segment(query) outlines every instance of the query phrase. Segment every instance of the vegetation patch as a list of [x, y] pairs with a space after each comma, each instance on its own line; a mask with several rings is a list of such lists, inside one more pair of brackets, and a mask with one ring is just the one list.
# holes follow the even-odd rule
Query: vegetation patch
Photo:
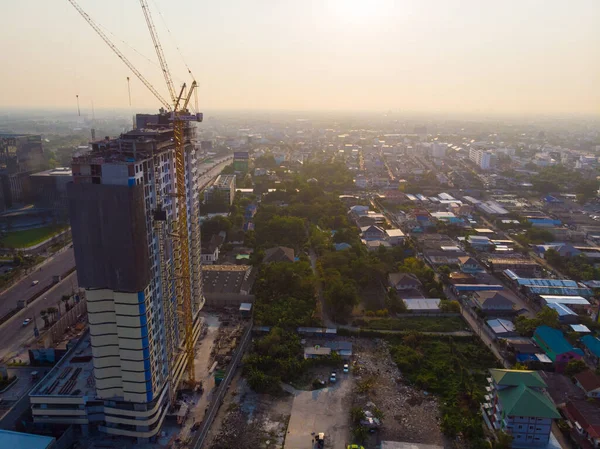
[[56, 235], [65, 230], [68, 227], [64, 225], [54, 225], [50, 226], [18, 231], [14, 231], [3, 234], [0, 240], [0, 246], [7, 248], [25, 248], [34, 246]]
[[417, 387], [440, 396], [441, 417], [441, 430], [449, 437], [461, 436], [470, 442], [470, 447], [489, 447], [484, 439], [482, 418], [479, 408], [484, 396], [488, 369], [499, 366], [493, 354], [475, 337], [449, 337], [429, 336], [417, 333], [413, 333], [402, 337], [388, 337], [391, 355], [406, 380]]

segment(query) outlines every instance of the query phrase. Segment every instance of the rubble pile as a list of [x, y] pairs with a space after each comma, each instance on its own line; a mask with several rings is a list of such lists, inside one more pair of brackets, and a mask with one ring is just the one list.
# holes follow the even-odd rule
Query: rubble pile
[[368, 410], [378, 409], [383, 412], [384, 416], [379, 432], [382, 440], [402, 441], [429, 444], [444, 445], [444, 440], [439, 425], [440, 414], [437, 399], [433, 396], [404, 383], [402, 375], [390, 355], [387, 343], [381, 340], [354, 339], [355, 361], [352, 371], [356, 377], [356, 384], [353, 396], [353, 406]]

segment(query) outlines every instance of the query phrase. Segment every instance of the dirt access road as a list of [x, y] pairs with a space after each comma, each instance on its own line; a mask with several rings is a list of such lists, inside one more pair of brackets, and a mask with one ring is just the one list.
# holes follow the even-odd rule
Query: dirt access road
[[325, 449], [346, 449], [350, 431], [350, 423], [351, 393], [353, 386], [352, 374], [338, 373], [339, 381], [330, 387], [312, 391], [295, 390], [290, 419], [284, 445], [284, 449], [313, 449], [312, 438], [312, 433], [325, 433]]

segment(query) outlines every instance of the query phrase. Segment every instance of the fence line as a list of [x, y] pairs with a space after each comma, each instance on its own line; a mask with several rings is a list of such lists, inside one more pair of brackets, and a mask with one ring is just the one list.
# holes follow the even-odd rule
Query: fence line
[[191, 447], [194, 449], [201, 449], [204, 444], [228, 387], [238, 366], [242, 356], [251, 340], [251, 333], [253, 324], [251, 319], [244, 335], [227, 369], [224, 377], [219, 385], [212, 401], [205, 415], [201, 428], [195, 437]]

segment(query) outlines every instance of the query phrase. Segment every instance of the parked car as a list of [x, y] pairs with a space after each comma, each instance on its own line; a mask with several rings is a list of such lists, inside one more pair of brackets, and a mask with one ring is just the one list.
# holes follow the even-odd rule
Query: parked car
[[337, 373], [334, 371], [332, 371], [330, 375], [330, 382], [335, 383], [337, 380]]
[[31, 286], [34, 286], [38, 284], [39, 282], [39, 280], [34, 280], [33, 282], [32, 280]]
[[24, 327], [28, 325], [32, 320], [31, 318], [27, 318], [23, 321], [22, 326]]
[[349, 366], [348, 364], [344, 364], [343, 367], [343, 372], [345, 373], [349, 373]]

